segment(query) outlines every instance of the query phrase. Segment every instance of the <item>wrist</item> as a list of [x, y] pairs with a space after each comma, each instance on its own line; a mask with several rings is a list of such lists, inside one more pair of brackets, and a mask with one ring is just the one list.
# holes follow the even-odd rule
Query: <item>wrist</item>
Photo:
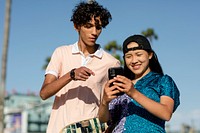
[[75, 68], [71, 70], [70, 73], [70, 77], [72, 80], [76, 80], [75, 77], [75, 69], [77, 68]]
[[108, 102], [103, 99], [101, 103], [103, 107], [104, 106], [108, 106], [109, 102]]

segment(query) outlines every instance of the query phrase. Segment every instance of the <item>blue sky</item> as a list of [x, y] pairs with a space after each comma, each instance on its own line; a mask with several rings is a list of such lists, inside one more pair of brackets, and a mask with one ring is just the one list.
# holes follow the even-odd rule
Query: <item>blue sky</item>
[[[98, 2], [108, 8], [112, 14], [113, 19], [109, 25], [103, 31], [97, 42], [103, 46], [109, 42], [115, 40], [118, 44], [122, 44], [125, 38], [133, 34], [139, 34], [148, 28], [153, 28], [159, 38], [152, 42], [152, 46], [157, 54], [165, 73], [171, 76], [175, 81], [181, 93], [181, 104], [173, 116], [173, 117], [169, 123], [172, 129], [180, 129], [182, 123], [188, 124], [193, 126], [196, 128], [200, 128], [200, 89], [199, 85], [200, 81], [199, 74], [200, 76], [200, 39], [199, 35], [200, 27], [200, 18], [199, 14], [200, 10], [200, 1], [196, 0], [191, 1], [189, 0], [164, 1], [154, 0], [149, 1], [143, 0], [138, 1], [128, 0], [125, 1], [117, 0], [102, 1], [98, 0]], [[55, 48], [61, 45], [70, 44], [76, 41], [78, 36], [70, 20], [71, 14], [73, 8], [79, 0], [12, 0], [11, 23], [8, 58], [6, 89], [10, 92], [15, 89], [16, 91], [25, 93], [29, 91], [39, 93], [44, 77], [44, 70], [42, 70], [46, 57], [50, 56]], [[4, 27], [5, 4], [5, 0], [0, 0], [0, 57], [2, 60], [2, 51]]]

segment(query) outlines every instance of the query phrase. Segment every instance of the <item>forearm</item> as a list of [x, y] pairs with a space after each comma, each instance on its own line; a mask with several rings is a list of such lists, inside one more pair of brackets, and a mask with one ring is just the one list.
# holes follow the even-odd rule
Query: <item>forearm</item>
[[60, 78], [55, 80], [56, 81], [50, 82], [48, 84], [48, 80], [46, 81], [44, 81], [44, 83], [40, 92], [40, 95], [43, 100], [47, 99], [52, 96], [54, 95], [60, 90], [67, 84], [72, 80], [69, 73], [66, 74]]
[[152, 114], [159, 118], [167, 121], [171, 119], [173, 109], [169, 108], [170, 107], [162, 103], [158, 102], [155, 101], [147, 97], [138, 91], [137, 90], [133, 93], [132, 93], [131, 97], [141, 105], [148, 111]]
[[100, 105], [98, 116], [100, 121], [103, 122], [107, 122], [109, 120], [109, 116], [110, 116], [108, 104], [103, 101], [102, 101]]

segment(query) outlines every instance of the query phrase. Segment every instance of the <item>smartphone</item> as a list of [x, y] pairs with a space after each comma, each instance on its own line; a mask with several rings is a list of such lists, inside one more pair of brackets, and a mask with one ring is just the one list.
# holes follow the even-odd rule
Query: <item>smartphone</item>
[[[124, 71], [123, 67], [112, 67], [108, 69], [108, 74], [109, 80], [112, 79], [118, 75], [120, 75], [124, 76]], [[123, 92], [119, 92], [121, 93], [117, 93], [117, 96], [124, 94]], [[109, 86], [113, 86], [113, 84], [112, 84]]]

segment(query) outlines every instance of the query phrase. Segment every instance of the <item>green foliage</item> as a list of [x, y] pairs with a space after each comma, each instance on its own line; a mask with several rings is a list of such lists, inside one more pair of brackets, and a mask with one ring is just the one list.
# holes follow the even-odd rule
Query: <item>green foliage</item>
[[121, 65], [125, 64], [124, 63], [124, 62], [120, 55], [118, 54], [114, 55], [113, 56], [120, 61]]
[[45, 63], [43, 67], [42, 68], [44, 71], [46, 69], [50, 61], [51, 57], [47, 57], [45, 60]]
[[122, 49], [121, 45], [118, 45], [116, 41], [112, 41], [110, 42], [106, 45], [105, 45], [104, 49], [111, 52], [111, 51], [115, 50], [114, 51], [118, 50], [122, 50]]
[[106, 46], [105, 44], [104, 49], [110, 53], [117, 59], [121, 62], [122, 65], [123, 63], [123, 59], [121, 59], [121, 57], [117, 52], [117, 51], [122, 52], [122, 45], [117, 44], [117, 42], [116, 41], [113, 41], [109, 42]]
[[141, 34], [142, 34], [150, 40], [151, 43], [153, 39], [157, 40], [158, 39], [158, 35], [155, 33], [153, 28], [149, 28], [145, 31], [142, 31]]

